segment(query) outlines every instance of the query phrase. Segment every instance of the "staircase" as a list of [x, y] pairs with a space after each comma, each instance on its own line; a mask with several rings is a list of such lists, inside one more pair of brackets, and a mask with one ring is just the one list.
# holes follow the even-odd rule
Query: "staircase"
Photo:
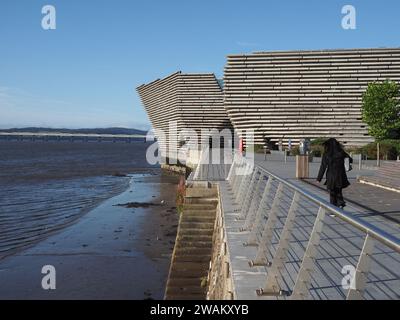
[[207, 292], [207, 280], [210, 262], [212, 253], [214, 226], [218, 201], [216, 187], [212, 188], [208, 183], [198, 186], [194, 186], [186, 190], [184, 208], [180, 218], [177, 236], [167, 283], [165, 295], [165, 300], [205, 300]]

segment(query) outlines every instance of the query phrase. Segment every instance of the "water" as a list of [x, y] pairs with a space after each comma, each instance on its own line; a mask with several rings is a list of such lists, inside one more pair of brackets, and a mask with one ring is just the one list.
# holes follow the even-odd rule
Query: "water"
[[145, 158], [145, 153], [148, 145], [140, 139], [131, 143], [93, 142], [60, 142], [0, 141], [0, 259], [7, 255], [15, 253], [44, 239], [56, 231], [61, 229], [70, 224], [103, 201], [126, 190], [130, 178], [123, 174], [142, 173], [159, 174], [159, 169], [148, 164]]

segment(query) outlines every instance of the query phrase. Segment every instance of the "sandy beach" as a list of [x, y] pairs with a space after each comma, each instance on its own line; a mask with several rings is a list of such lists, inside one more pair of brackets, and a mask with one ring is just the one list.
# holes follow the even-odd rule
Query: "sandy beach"
[[[105, 201], [68, 227], [33, 246], [18, 253], [0, 260], [0, 299], [162, 299], [179, 218], [175, 207], [176, 187], [179, 177], [167, 174], [155, 175], [137, 174], [132, 176], [129, 188], [124, 192]], [[44, 290], [41, 286], [42, 277], [41, 270], [44, 265], [53, 265], [56, 270], [56, 290]]]

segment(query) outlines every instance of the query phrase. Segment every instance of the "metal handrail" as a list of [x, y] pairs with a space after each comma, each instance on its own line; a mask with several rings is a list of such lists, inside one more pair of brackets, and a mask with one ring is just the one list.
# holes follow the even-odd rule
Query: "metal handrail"
[[319, 197], [314, 195], [307, 191], [285, 180], [265, 169], [257, 165], [256, 164], [257, 169], [263, 172], [272, 177], [278, 181], [307, 198], [309, 200], [329, 211], [342, 220], [350, 224], [359, 230], [370, 235], [370, 236], [394, 250], [400, 253], [400, 239], [376, 227], [371, 224], [356, 217], [328, 203], [323, 199]]
[[[257, 296], [284, 296], [290, 299], [303, 299], [310, 295], [310, 290], [312, 279], [310, 275], [317, 267], [317, 255], [321, 244], [324, 225], [330, 226], [325, 216], [328, 214], [342, 222], [343, 227], [352, 226], [357, 236], [357, 244], [359, 232], [363, 242], [357, 264], [354, 268], [351, 283], [346, 295], [346, 299], [363, 299], [367, 281], [367, 276], [370, 271], [371, 261], [374, 251], [375, 242], [381, 244], [397, 253], [400, 253], [400, 239], [395, 236], [368, 222], [329, 203], [324, 199], [303, 188], [284, 179], [251, 161], [240, 153], [235, 151], [232, 165], [227, 178], [228, 185], [227, 192], [232, 193], [232, 199], [237, 207], [232, 212], [237, 222], [242, 221], [243, 225], [239, 229], [239, 233], [244, 232], [247, 241], [243, 242], [244, 247], [257, 247], [256, 254], [253, 259], [248, 260], [250, 268], [257, 267], [265, 267], [267, 272], [264, 286], [256, 290]], [[295, 218], [302, 211], [300, 201], [318, 208], [311, 232], [307, 238], [307, 243], [302, 254], [300, 267], [297, 272], [293, 287], [287, 284], [283, 270], [285, 264], [290, 263], [288, 259], [292, 241], [290, 239], [294, 234], [296, 227]], [[278, 215], [284, 219], [278, 225]], [[277, 244], [272, 242], [274, 237], [279, 239]], [[255, 250], [249, 250], [248, 254], [253, 255]], [[254, 194], [259, 194], [257, 199]]]

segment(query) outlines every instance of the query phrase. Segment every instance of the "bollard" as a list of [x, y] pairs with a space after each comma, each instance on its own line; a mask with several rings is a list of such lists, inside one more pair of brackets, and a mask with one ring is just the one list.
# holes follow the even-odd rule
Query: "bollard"
[[380, 143], [377, 143], [377, 167], [380, 167]]
[[359, 170], [363, 169], [362, 168], [362, 154], [360, 154], [359, 157]]

